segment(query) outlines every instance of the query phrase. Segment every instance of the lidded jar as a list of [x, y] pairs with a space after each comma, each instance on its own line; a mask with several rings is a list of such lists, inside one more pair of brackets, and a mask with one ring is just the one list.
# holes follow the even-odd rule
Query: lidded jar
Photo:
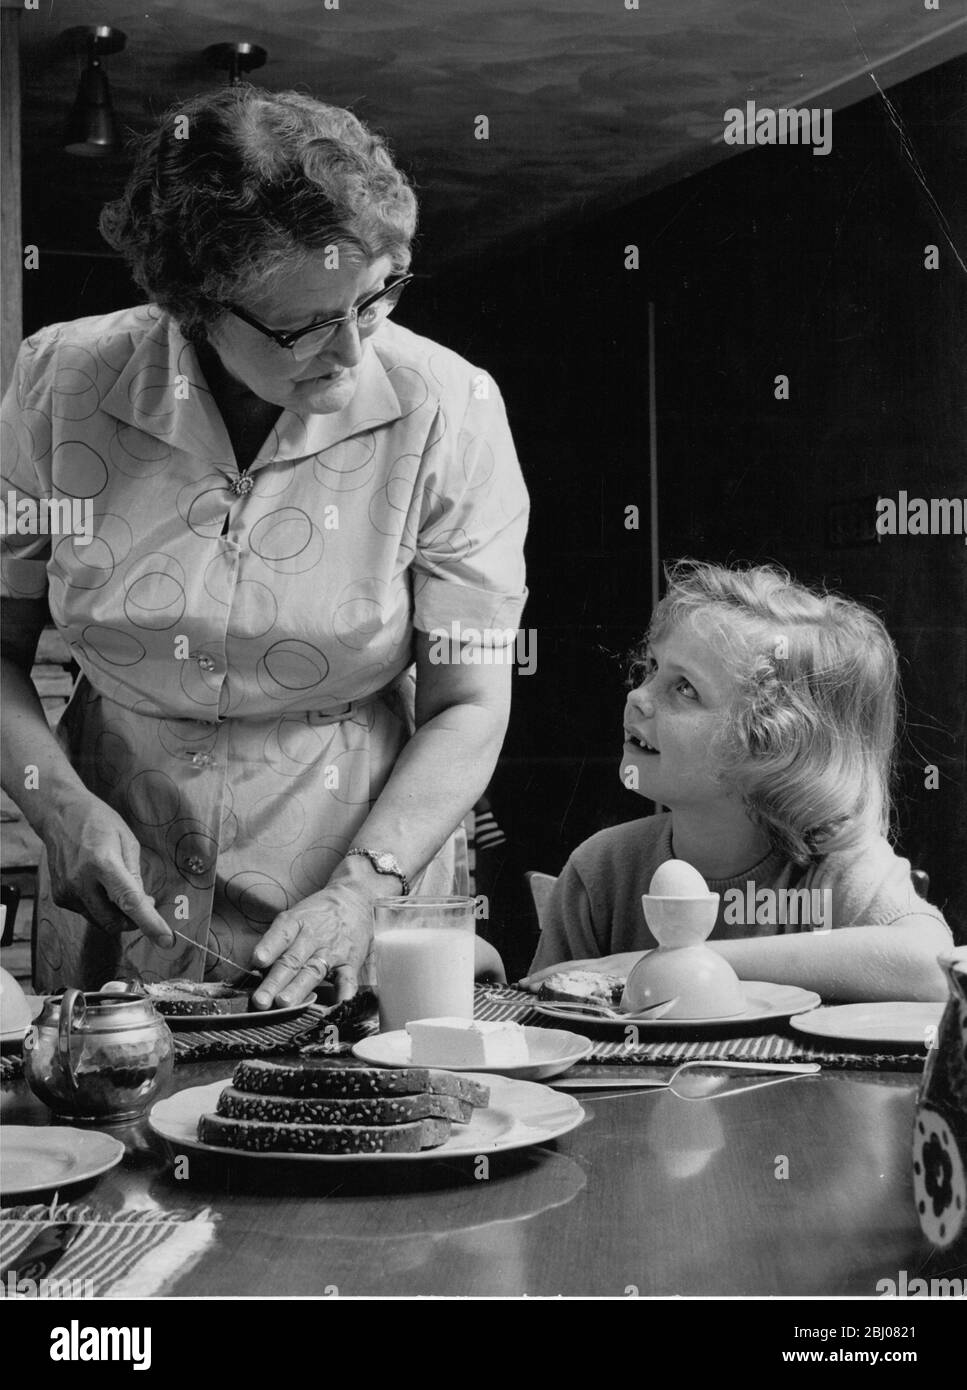
[[81, 1120], [116, 1121], [138, 1117], [170, 1081], [174, 1063], [174, 1041], [165, 1021], [144, 993], [86, 992], [70, 989], [61, 996], [51, 996], [24, 1042], [25, 1076], [33, 1092], [57, 1114]]

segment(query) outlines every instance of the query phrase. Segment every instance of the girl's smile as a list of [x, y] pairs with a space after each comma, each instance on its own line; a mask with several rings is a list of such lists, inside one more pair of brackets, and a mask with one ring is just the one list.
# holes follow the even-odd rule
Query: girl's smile
[[680, 625], [652, 643], [648, 652], [648, 669], [642, 682], [628, 694], [624, 714], [625, 739], [622, 778], [630, 765], [637, 769], [637, 791], [655, 801], [673, 808], [676, 804], [717, 801], [729, 795], [715, 774], [714, 744], [737, 692], [733, 675], [694, 622]]

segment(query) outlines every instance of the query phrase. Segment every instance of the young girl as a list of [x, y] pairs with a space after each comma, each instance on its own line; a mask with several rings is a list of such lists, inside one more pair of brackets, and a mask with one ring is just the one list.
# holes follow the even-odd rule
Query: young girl
[[819, 992], [825, 1000], [942, 1000], [947, 990], [935, 958], [953, 944], [943, 914], [916, 895], [908, 863], [888, 844], [897, 698], [897, 657], [884, 625], [868, 609], [842, 597], [811, 592], [774, 567], [734, 569], [685, 560], [667, 570], [668, 592], [656, 607], [624, 710], [623, 782], [670, 811], [604, 830], [584, 842], [571, 856], [553, 889], [526, 987], [535, 988], [562, 963], [625, 975], [654, 943], [639, 902], [658, 866], [673, 857], [693, 865], [721, 898], [710, 943], [743, 978], [799, 985]]

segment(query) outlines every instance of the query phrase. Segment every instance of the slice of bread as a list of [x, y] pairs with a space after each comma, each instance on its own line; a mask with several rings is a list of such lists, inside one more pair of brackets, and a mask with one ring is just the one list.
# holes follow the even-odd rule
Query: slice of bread
[[546, 978], [540, 987], [538, 998], [567, 1002], [583, 1002], [589, 1000], [606, 1004], [616, 1008], [620, 1003], [626, 981], [623, 977], [591, 971], [562, 971]]
[[407, 1123], [383, 1126], [363, 1125], [329, 1125], [277, 1123], [235, 1119], [207, 1114], [199, 1119], [198, 1136], [202, 1143], [253, 1152], [332, 1154], [408, 1153], [441, 1146], [450, 1135], [450, 1121], [442, 1118], [427, 1118]]
[[248, 1012], [250, 1005], [250, 997], [248, 992], [222, 982], [199, 982], [183, 980], [174, 980], [145, 985], [146, 991], [160, 1013], [171, 1016], [222, 1015]]
[[464, 1076], [444, 1071], [421, 1068], [384, 1069], [380, 1068], [333, 1066], [322, 1061], [285, 1064], [259, 1060], [245, 1060], [238, 1063], [233, 1076], [233, 1086], [243, 1092], [295, 1097], [356, 1098], [429, 1094], [453, 1096], [479, 1108], [489, 1103], [489, 1088]]
[[428, 1094], [356, 1099], [313, 1097], [292, 1097], [249, 1093], [228, 1086], [220, 1095], [216, 1108], [218, 1116], [272, 1122], [324, 1125], [396, 1125], [427, 1118], [439, 1118], [465, 1124], [470, 1121], [473, 1109], [469, 1102], [453, 1096]]

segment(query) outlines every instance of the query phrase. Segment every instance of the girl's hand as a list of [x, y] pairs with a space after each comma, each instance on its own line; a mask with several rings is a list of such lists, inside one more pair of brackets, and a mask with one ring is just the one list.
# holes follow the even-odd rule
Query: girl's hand
[[123, 819], [104, 802], [89, 793], [70, 797], [47, 814], [42, 827], [54, 900], [58, 905], [79, 913], [111, 933], [138, 929], [148, 938], [164, 948], [174, 945], [175, 938], [144, 888], [140, 871], [140, 844]]
[[268, 1008], [275, 1002], [282, 1007], [301, 1002], [329, 975], [335, 985], [337, 1002], [351, 998], [358, 989], [358, 973], [369, 952], [373, 931], [372, 902], [366, 894], [345, 883], [333, 884], [278, 915], [253, 952], [254, 967], [272, 966], [252, 996], [255, 1008]]
[[546, 979], [555, 974], [579, 971], [588, 971], [601, 974], [612, 974], [627, 978], [633, 968], [648, 952], [641, 951], [620, 953], [591, 959], [564, 961], [536, 972], [518, 981], [518, 987], [537, 992]]

